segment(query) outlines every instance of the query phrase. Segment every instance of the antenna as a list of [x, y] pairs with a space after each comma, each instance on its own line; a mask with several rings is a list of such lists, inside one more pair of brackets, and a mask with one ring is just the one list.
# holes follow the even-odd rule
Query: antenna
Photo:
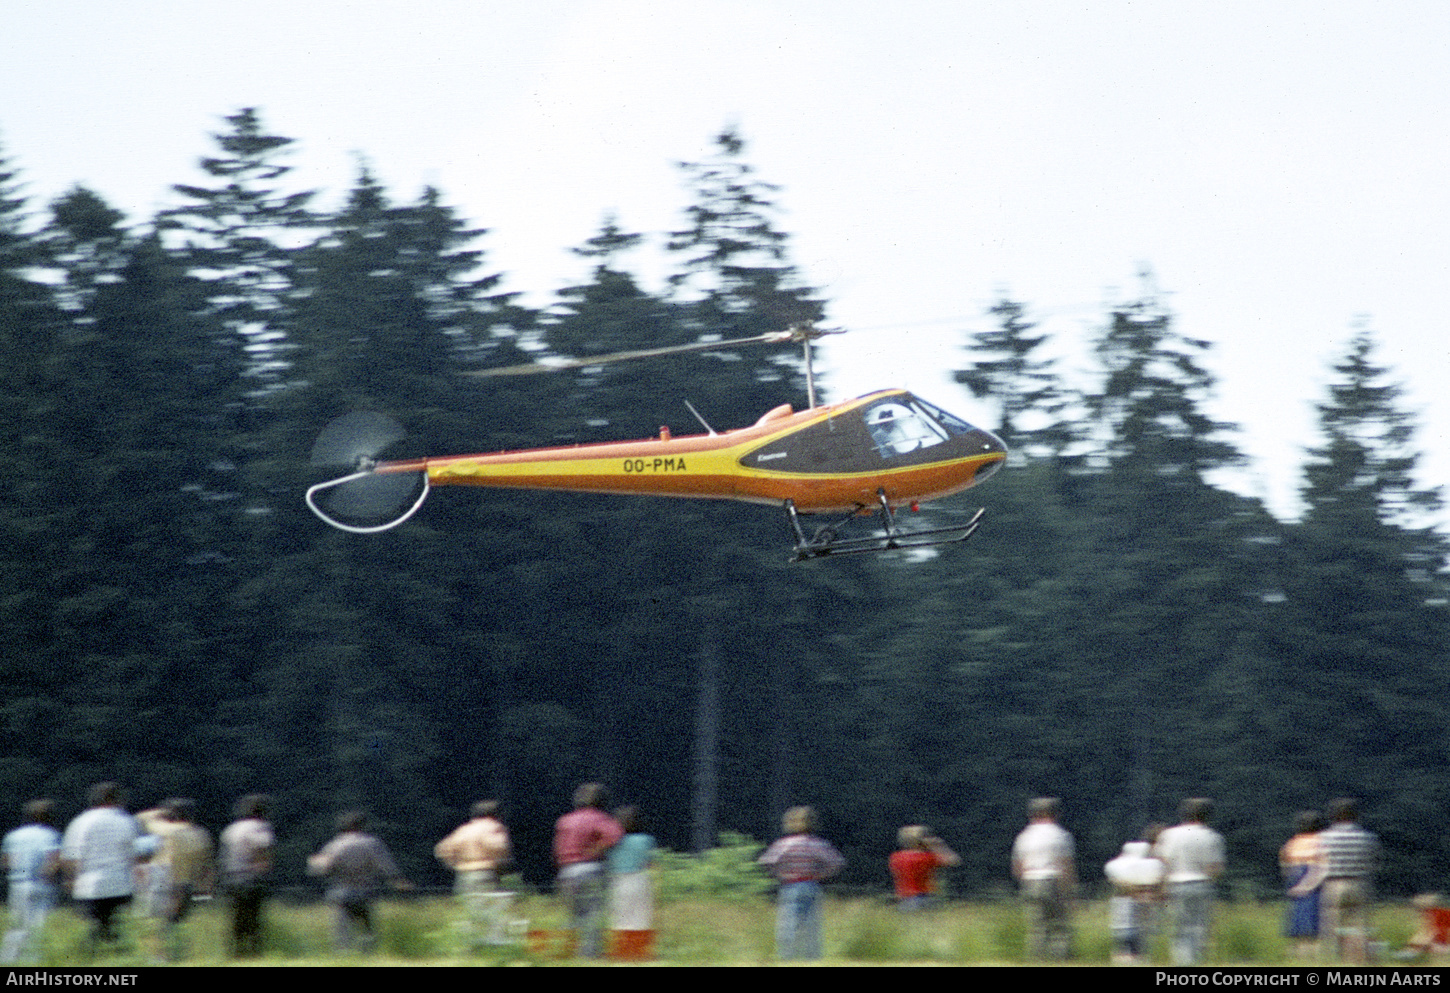
[[684, 404], [696, 418], [706, 429], [709, 435], [714, 436], [718, 434], [699, 412], [689, 400], [683, 400]]

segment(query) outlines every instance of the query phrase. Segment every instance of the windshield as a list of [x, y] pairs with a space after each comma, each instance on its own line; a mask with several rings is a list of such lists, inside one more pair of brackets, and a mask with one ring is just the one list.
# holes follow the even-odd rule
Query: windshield
[[905, 454], [942, 443], [954, 435], [962, 435], [974, 430], [969, 424], [929, 404], [910, 396], [896, 396], [873, 405], [864, 411], [864, 419], [878, 453], [884, 458]]

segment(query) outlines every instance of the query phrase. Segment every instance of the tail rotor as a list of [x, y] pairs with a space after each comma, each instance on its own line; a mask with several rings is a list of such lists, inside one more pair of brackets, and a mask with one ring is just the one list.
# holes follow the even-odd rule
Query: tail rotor
[[328, 424], [312, 447], [310, 465], [333, 472], [341, 470], [345, 474], [309, 487], [304, 497], [310, 510], [323, 521], [345, 532], [365, 534], [385, 531], [404, 523], [422, 506], [430, 489], [426, 472], [378, 460], [407, 436], [396, 420], [378, 413], [357, 412], [342, 416]]

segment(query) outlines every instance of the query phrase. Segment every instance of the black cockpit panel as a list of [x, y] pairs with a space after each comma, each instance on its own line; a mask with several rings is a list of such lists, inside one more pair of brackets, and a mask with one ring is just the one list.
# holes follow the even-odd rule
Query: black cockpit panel
[[944, 411], [907, 393], [894, 393], [860, 407], [854, 408], [776, 439], [742, 457], [743, 466], [774, 471], [802, 473], [861, 473], [961, 458], [1001, 447], [993, 436]]

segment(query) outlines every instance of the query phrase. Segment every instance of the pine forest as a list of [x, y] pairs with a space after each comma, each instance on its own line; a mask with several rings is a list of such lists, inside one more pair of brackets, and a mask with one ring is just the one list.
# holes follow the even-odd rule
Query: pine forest
[[[258, 110], [223, 117], [156, 217], [131, 219], [82, 186], [45, 205], [27, 202], [19, 148], [0, 158], [0, 342], [7, 499], [1, 505], [0, 808], [51, 795], [69, 817], [95, 780], [122, 782], [134, 808], [174, 795], [195, 797], [204, 824], [219, 829], [241, 793], [275, 797], [279, 874], [294, 883], [342, 808], [364, 808], [413, 880], [445, 882], [431, 849], [484, 796], [501, 800], [525, 879], [548, 885], [551, 829], [578, 783], [597, 779], [644, 812], [661, 844], [683, 852], [714, 846], [725, 831], [773, 839], [786, 806], [809, 802], [848, 861], [844, 883], [884, 889], [898, 827], [927, 822], [964, 858], [953, 888], [978, 895], [1008, 886], [1008, 853], [1031, 796], [1060, 796], [1085, 881], [1151, 822], [1170, 821], [1184, 796], [1214, 797], [1232, 885], [1252, 894], [1279, 888], [1278, 852], [1298, 811], [1354, 795], [1385, 846], [1380, 888], [1401, 895], [1445, 885], [1450, 781], [1450, 621], [1438, 494], [1419, 480], [1414, 421], [1368, 326], [1324, 330], [1346, 342], [1317, 404], [1318, 436], [1302, 467], [1303, 516], [1288, 522], [1218, 482], [1242, 461], [1233, 426], [1208, 415], [1210, 342], [1187, 338], [1155, 293], [1105, 308], [1094, 323], [1090, 382], [1066, 376], [1028, 301], [1003, 298], [962, 342], [954, 379], [991, 407], [1012, 458], [987, 486], [922, 509], [925, 522], [988, 508], [985, 526], [965, 545], [930, 554], [864, 555], [791, 564], [785, 513], [739, 503], [456, 488], [395, 531], [361, 537], [326, 528], [303, 505], [313, 438], [338, 415], [379, 410], [403, 423], [419, 455], [650, 437], [666, 422], [689, 434], [686, 397], [719, 429], [743, 427], [780, 403], [805, 404], [804, 370], [794, 344], [484, 380], [459, 375], [483, 367], [749, 336], [826, 318], [828, 302], [793, 264], [777, 189], [755, 172], [743, 137], [727, 129], [702, 161], [681, 164], [678, 230], [638, 234], [610, 215], [576, 252], [589, 275], [541, 308], [524, 306], [489, 263], [487, 236], [435, 189], [399, 195], [359, 164], [353, 189], [321, 195], [288, 184], [294, 139], [271, 134]], [[672, 268], [657, 291], [629, 268], [631, 251], [653, 242]]]

